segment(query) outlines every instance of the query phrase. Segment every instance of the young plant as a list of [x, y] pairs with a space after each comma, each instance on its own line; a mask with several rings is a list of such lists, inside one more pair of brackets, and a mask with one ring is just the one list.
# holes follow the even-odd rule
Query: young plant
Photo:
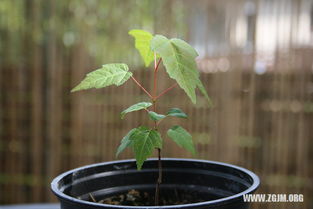
[[[176, 38], [169, 39], [161, 35], [155, 35], [143, 30], [132, 30], [128, 33], [135, 38], [135, 46], [143, 60], [147, 68], [154, 60], [154, 71], [153, 88], [152, 92], [148, 92], [133, 76], [126, 64], [117, 63], [113, 64], [104, 64], [101, 68], [87, 74], [84, 80], [71, 91], [73, 92], [93, 88], [101, 88], [112, 85], [120, 86], [131, 78], [150, 98], [150, 102], [140, 102], [129, 107], [120, 113], [122, 120], [128, 113], [141, 110], [145, 110], [148, 116], [154, 123], [153, 127], [140, 126], [129, 131], [125, 137], [121, 141], [121, 143], [117, 150], [116, 155], [117, 156], [128, 147], [132, 148], [135, 154], [137, 169], [141, 169], [145, 160], [152, 155], [155, 148], [158, 153], [158, 166], [159, 172], [156, 185], [155, 198], [155, 204], [158, 205], [159, 201], [159, 190], [162, 179], [162, 174], [161, 153], [163, 140], [158, 129], [159, 123], [166, 118], [170, 117], [187, 118], [187, 116], [180, 108], [170, 108], [166, 114], [157, 113], [157, 102], [159, 98], [177, 86], [181, 87], [194, 104], [196, 103], [196, 87], [203, 94], [210, 104], [210, 100], [206, 91], [199, 78], [199, 74], [196, 64], [195, 59], [198, 55], [194, 48], [184, 41]], [[167, 136], [180, 146], [193, 154], [197, 153], [196, 152], [191, 135], [181, 126], [175, 125], [167, 130]], [[157, 91], [157, 75], [159, 67], [162, 61], [170, 78], [175, 79], [175, 84], [158, 94]]]

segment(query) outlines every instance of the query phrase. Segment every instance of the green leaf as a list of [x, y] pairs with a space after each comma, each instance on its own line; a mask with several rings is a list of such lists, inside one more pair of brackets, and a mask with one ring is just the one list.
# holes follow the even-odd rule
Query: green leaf
[[140, 170], [145, 160], [152, 155], [153, 150], [156, 148], [162, 148], [162, 140], [159, 132], [156, 131], [145, 127], [140, 127], [136, 129], [136, 130], [131, 136], [131, 140], [133, 140], [133, 146], [136, 158], [137, 169]]
[[180, 118], [188, 118], [187, 114], [182, 111], [181, 109], [177, 108], [172, 108], [167, 112], [167, 116], [172, 116]]
[[198, 87], [200, 91], [204, 96], [207, 100], [209, 104], [210, 108], [212, 106], [212, 102], [209, 96], [208, 95], [206, 90], [204, 86], [200, 80], [200, 78], [197, 83], [197, 87]]
[[167, 72], [171, 78], [176, 80], [178, 84], [186, 93], [189, 97], [193, 103], [196, 103], [196, 95], [195, 90], [198, 84], [199, 80], [199, 73], [196, 64], [195, 59], [198, 55], [197, 53], [189, 44], [182, 40], [178, 39], [170, 39], [170, 40], [165, 37], [161, 35], [156, 35], [151, 41], [151, 49], [156, 52], [161, 56], [162, 60]]
[[127, 133], [127, 135], [123, 137], [123, 140], [122, 138], [121, 143], [117, 150], [116, 155], [116, 157], [123, 151], [128, 147], [131, 146], [131, 145], [133, 141], [129, 139], [131, 138], [130, 137], [137, 129], [135, 128], [133, 129]]
[[168, 136], [181, 147], [189, 151], [194, 155], [196, 154], [196, 151], [192, 140], [192, 136], [183, 128], [180, 126], [174, 126], [168, 130], [167, 133]]
[[132, 75], [132, 73], [128, 71], [128, 67], [126, 64], [116, 63], [114, 64], [109, 64], [103, 65], [101, 69], [98, 69], [87, 74], [85, 78], [82, 82], [70, 91], [72, 92], [93, 88], [102, 88], [107, 86], [114, 85], [118, 86], [121, 85], [129, 79]]
[[165, 118], [166, 116], [161, 114], [155, 113], [157, 112], [149, 111], [149, 115], [152, 120], [157, 121]]
[[151, 50], [150, 45], [150, 43], [153, 37], [153, 35], [149, 32], [142, 30], [131, 30], [130, 29], [129, 34], [135, 38], [135, 46], [136, 48], [139, 52], [144, 61], [146, 67], [148, 67], [150, 64], [154, 59], [154, 54]]
[[130, 112], [136, 111], [148, 108], [148, 107], [152, 106], [152, 103], [148, 102], [141, 102], [136, 104], [135, 104], [129, 107], [123, 111], [121, 113], [121, 118], [123, 119], [126, 114]]

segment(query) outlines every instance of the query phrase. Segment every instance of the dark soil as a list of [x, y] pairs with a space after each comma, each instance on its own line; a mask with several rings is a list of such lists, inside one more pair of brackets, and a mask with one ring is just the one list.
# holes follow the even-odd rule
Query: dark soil
[[[136, 206], [153, 206], [155, 205], [154, 198], [154, 194], [153, 192], [133, 190], [131, 190], [126, 193], [122, 194], [118, 194], [110, 197], [107, 197], [99, 201], [96, 201], [99, 203], [115, 205]], [[193, 191], [194, 192], [183, 191], [185, 192], [178, 191], [174, 189], [169, 191], [170, 190], [161, 191], [160, 202], [159, 206], [160, 205], [172, 205], [187, 204], [206, 201], [204, 198], [201, 198], [201, 194], [198, 193]], [[89, 201], [94, 201], [91, 197]]]

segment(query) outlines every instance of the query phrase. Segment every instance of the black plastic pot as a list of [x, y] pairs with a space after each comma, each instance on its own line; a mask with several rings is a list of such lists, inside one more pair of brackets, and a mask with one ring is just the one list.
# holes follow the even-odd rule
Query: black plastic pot
[[161, 193], [175, 189], [179, 192], [189, 191], [190, 192], [195, 192], [205, 199], [205, 201], [196, 203], [179, 205], [159, 206], [118, 206], [105, 204], [95, 203], [88, 201], [90, 192], [98, 200], [102, 198], [126, 192], [132, 189], [151, 191], [155, 190], [155, 184], [157, 177], [157, 159], [150, 159], [145, 162], [142, 171], [136, 170], [136, 165], [134, 160], [126, 160], [95, 164], [90, 165], [75, 169], [62, 174], [54, 179], [51, 184], [52, 191], [59, 199], [61, 203], [61, 209], [102, 209], [106, 208], [115, 209], [119, 208], [128, 209], [144, 209], [154, 209], [158, 208], [162, 209], [187, 208], [194, 209], [199, 208], [204, 209], [208, 208], [221, 209], [247, 209], [249, 204], [243, 201], [243, 195], [253, 193], [258, 187], [260, 182], [258, 177], [249, 170], [229, 164], [211, 161], [188, 159], [178, 159], [167, 158], [162, 159], [163, 171], [163, 180], [161, 189]]

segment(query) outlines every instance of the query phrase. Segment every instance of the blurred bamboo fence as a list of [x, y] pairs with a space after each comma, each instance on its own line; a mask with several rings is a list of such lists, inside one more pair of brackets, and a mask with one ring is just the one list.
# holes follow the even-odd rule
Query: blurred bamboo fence
[[[312, 50], [305, 51], [301, 50], [282, 58], [275, 63], [275, 69], [282, 69], [275, 72], [257, 76], [246, 61], [252, 64], [253, 56], [245, 57], [239, 56], [200, 60], [199, 65], [201, 70], [206, 71], [206, 64], [228, 60], [229, 66], [226, 72], [202, 73], [202, 78], [215, 104], [214, 108], [208, 109], [204, 100], [199, 97], [197, 106], [193, 107], [180, 89], [176, 89], [160, 100], [159, 109], [164, 112], [170, 105], [178, 106], [187, 112], [192, 117], [186, 122], [177, 121], [193, 133], [199, 154], [198, 158], [223, 161], [247, 167], [260, 175], [262, 180], [261, 193], [304, 193], [306, 198], [310, 198], [312, 191], [312, 131], [312, 120], [313, 106], [308, 89], [312, 82]], [[70, 95], [69, 91], [90, 67], [78, 63], [70, 68], [64, 68], [68, 65], [62, 61], [55, 65], [57, 71], [49, 72], [53, 75], [37, 76], [35, 71], [24, 79], [22, 70], [14, 69], [2, 69], [1, 82], [2, 95], [1, 100], [1, 186], [1, 202], [16, 202], [41, 201], [51, 197], [48, 188], [49, 180], [61, 172], [82, 165], [114, 159], [115, 149], [123, 135], [134, 126], [148, 122], [143, 114], [136, 113], [122, 121], [118, 113], [130, 104], [146, 99], [144, 94], [131, 82], [120, 88], [111, 88]], [[171, 143], [166, 141], [164, 157], [191, 157]], [[134, 75], [148, 87], [147, 80], [152, 75], [145, 70], [137, 70]], [[160, 77], [160, 90], [168, 87], [173, 81]], [[77, 50], [76, 58], [83, 61], [84, 56], [80, 57], [81, 51]], [[123, 158], [132, 157], [131, 153], [126, 153]], [[65, 71], [73, 77], [63, 77]], [[164, 123], [161, 127], [168, 127], [169, 123]], [[281, 208], [281, 204], [276, 208]]]
[[[100, 66], [99, 60], [103, 56], [104, 62], [119, 61], [120, 56], [127, 56], [120, 61], [129, 61], [135, 77], [148, 89], [152, 86], [148, 81], [152, 75], [151, 71], [139, 67], [135, 51], [130, 51], [126, 42], [132, 43], [130, 39], [124, 40], [126, 36], [118, 36], [122, 32], [126, 34], [129, 28], [148, 25], [154, 20], [147, 17], [135, 26], [129, 22], [120, 23], [127, 26], [120, 29], [113, 28], [113, 23], [119, 23], [121, 12], [116, 12], [104, 28], [113, 30], [108, 33], [102, 31], [106, 39], [97, 39], [103, 48], [112, 49], [112, 53], [100, 51], [95, 55], [89, 47], [94, 43], [84, 43], [98, 36], [92, 24], [84, 23], [80, 27], [79, 39], [74, 42], [74, 33], [62, 31], [77, 24], [87, 16], [78, 17], [70, 12], [72, 7], [80, 13], [79, 1], [57, 1], [49, 0], [47, 6], [36, 0], [28, 0], [27, 4], [5, 0], [0, 3], [0, 11], [4, 14], [4, 6], [11, 7], [11, 13], [1, 16], [0, 77], [0, 203], [11, 203], [56, 201], [49, 189], [49, 183], [53, 177], [66, 170], [87, 164], [115, 159], [115, 150], [121, 138], [134, 126], [149, 123], [145, 115], [139, 112], [127, 117], [123, 121], [119, 117], [119, 112], [138, 101], [147, 100], [146, 96], [130, 80], [120, 88], [113, 87], [71, 94], [69, 90], [80, 81], [86, 73]], [[275, 51], [271, 56], [261, 56], [254, 47], [250, 52], [231, 50], [226, 53], [212, 54], [209, 49], [197, 60], [202, 79], [214, 103], [213, 108], [208, 108], [204, 99], [199, 95], [197, 105], [193, 106], [180, 89], [176, 88], [160, 100], [158, 106], [159, 112], [165, 112], [168, 107], [176, 106], [182, 109], [191, 117], [184, 121], [174, 119], [161, 125], [162, 132], [172, 123], [179, 123], [192, 133], [198, 150], [197, 158], [222, 161], [242, 166], [252, 170], [260, 176], [262, 183], [258, 193], [304, 193], [304, 203], [257, 203], [251, 205], [253, 209], [299, 208], [312, 209], [313, 195], [313, 129], [313, 51], [312, 47], [302, 46]], [[151, 4], [166, 15], [152, 26], [153, 30], [175, 35], [175, 29], [161, 24], [165, 21], [170, 22], [196, 46], [201, 37], [178, 23], [177, 15], [172, 8], [179, 8], [182, 13], [191, 4], [164, 0], [157, 3], [143, 3], [139, 5], [150, 10]], [[191, 157], [167, 139], [164, 151], [164, 157]], [[123, 1], [105, 2], [100, 8], [109, 10], [117, 6], [123, 12], [136, 7]], [[161, 68], [160, 73], [159, 92], [173, 84], [173, 80], [165, 78], [165, 71]], [[120, 158], [130, 158], [133, 154], [128, 150]], [[136, 19], [141, 10], [137, 9], [130, 18]], [[215, 7], [208, 3], [207, 11]], [[73, 16], [75, 21], [69, 19]]]

